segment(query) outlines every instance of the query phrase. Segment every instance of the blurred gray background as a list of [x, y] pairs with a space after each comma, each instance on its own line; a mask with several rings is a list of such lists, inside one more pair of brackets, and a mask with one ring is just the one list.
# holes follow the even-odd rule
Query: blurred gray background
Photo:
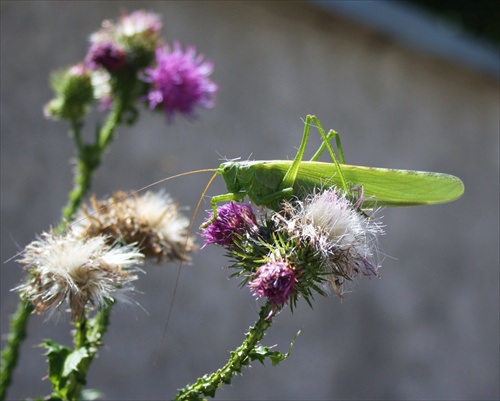
[[[385, 257], [380, 280], [359, 280], [342, 302], [334, 296], [316, 299], [313, 310], [301, 303], [293, 315], [287, 309], [278, 316], [263, 342], [285, 351], [296, 332], [302, 330], [289, 359], [277, 367], [254, 365], [217, 393], [217, 400], [256, 400], [287, 399], [482, 400], [499, 398], [499, 105], [498, 50], [464, 38], [429, 17], [407, 9], [402, 15], [425, 23], [419, 26], [394, 17], [395, 32], [384, 22], [377, 28], [365, 22], [377, 19], [377, 9], [363, 22], [346, 12], [346, 6], [373, 6], [376, 2], [318, 3], [287, 2], [23, 1], [1, 2], [1, 259], [5, 261], [44, 230], [57, 223], [72, 181], [71, 164], [75, 152], [65, 124], [44, 120], [41, 109], [52, 96], [47, 79], [52, 70], [78, 62], [86, 52], [87, 38], [105, 18], [115, 19], [122, 10], [148, 9], [163, 15], [163, 37], [194, 45], [217, 65], [212, 78], [221, 85], [215, 110], [200, 110], [196, 122], [179, 117], [169, 126], [161, 115], [142, 112], [139, 123], [130, 129], [121, 129], [94, 181], [94, 192], [101, 197], [120, 189], [136, 189], [175, 173], [218, 166], [221, 158], [292, 159], [299, 143], [305, 114], [316, 113], [325, 128], [333, 128], [341, 133], [348, 164], [447, 172], [461, 177], [467, 189], [462, 199], [446, 205], [382, 211], [388, 234], [380, 239]], [[175, 396], [176, 390], [225, 364], [229, 351], [239, 345], [248, 326], [255, 321], [258, 305], [246, 289], [238, 289], [236, 280], [227, 280], [223, 250], [210, 246], [197, 254], [192, 265], [183, 269], [165, 346], [160, 345], [177, 266], [150, 266], [138, 282], [137, 306], [116, 307], [101, 353], [90, 369], [87, 386], [103, 391], [106, 400], [163, 400]], [[43, 352], [37, 345], [46, 337], [69, 343], [69, 320], [49, 321], [33, 315], [8, 399], [47, 395], [50, 391]], [[8, 332], [8, 316], [17, 308], [17, 295], [9, 291], [24, 277], [15, 262], [1, 265], [1, 334]], [[210, 175], [188, 176], [160, 185], [192, 211]], [[443, 55], [453, 47], [445, 43], [459, 43], [458, 58]], [[218, 178], [208, 195], [224, 192], [222, 180]], [[312, 135], [310, 152], [319, 145], [320, 139]], [[378, 17], [388, 16], [379, 2]], [[195, 226], [205, 217], [201, 212]]]

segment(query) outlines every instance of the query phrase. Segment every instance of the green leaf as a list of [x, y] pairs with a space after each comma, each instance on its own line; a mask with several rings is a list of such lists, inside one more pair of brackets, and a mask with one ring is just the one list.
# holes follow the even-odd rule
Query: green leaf
[[260, 361], [264, 366], [265, 359], [268, 358], [271, 360], [272, 366], [276, 366], [277, 365], [288, 357], [293, 346], [296, 340], [300, 334], [301, 330], [299, 330], [291, 342], [290, 346], [286, 354], [282, 354], [281, 352], [277, 351], [271, 351], [271, 347], [257, 346], [249, 353], [249, 357], [251, 361]]
[[85, 358], [89, 357], [88, 349], [84, 348], [80, 348], [68, 354], [64, 363], [62, 374], [63, 377], [67, 377], [74, 371], [78, 371], [78, 367], [81, 361]]
[[88, 350], [85, 348], [80, 348], [74, 351], [65, 346], [59, 344], [51, 340], [46, 340], [41, 345], [47, 349], [46, 357], [47, 356], [49, 367], [49, 378], [52, 384], [54, 392], [51, 396], [55, 399], [60, 398], [65, 399], [68, 394], [68, 389], [67, 387], [73, 373], [78, 372], [81, 365], [89, 356]]
[[51, 340], [45, 340], [41, 345], [47, 349], [46, 355], [48, 360], [49, 368], [49, 378], [55, 391], [57, 392], [65, 386], [67, 378], [62, 374], [65, 365], [66, 359], [71, 352], [71, 350], [67, 347], [59, 344]]
[[264, 364], [266, 357], [268, 357], [271, 352], [269, 347], [259, 346], [257, 347], [256, 347], [249, 353], [249, 357], [251, 361], [258, 361]]

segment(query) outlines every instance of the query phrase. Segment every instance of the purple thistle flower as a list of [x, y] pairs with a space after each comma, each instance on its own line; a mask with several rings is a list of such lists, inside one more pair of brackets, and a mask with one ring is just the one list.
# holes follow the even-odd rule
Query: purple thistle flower
[[102, 67], [111, 72], [116, 70], [123, 66], [126, 60], [125, 50], [122, 47], [111, 41], [107, 41], [105, 42], [97, 42], [92, 44], [86, 56], [86, 64], [92, 69], [96, 70]]
[[147, 96], [150, 109], [154, 109], [158, 106], [162, 106], [170, 119], [176, 111], [188, 115], [192, 115], [193, 110], [196, 105], [211, 109], [215, 104], [215, 95], [219, 86], [208, 78], [213, 71], [213, 63], [203, 60], [203, 55], [196, 56], [196, 51], [194, 47], [190, 46], [183, 52], [180, 44], [175, 41], [173, 49], [169, 49], [167, 45], [156, 48], [156, 58], [157, 66], [153, 68], [147, 68], [143, 77], [144, 81], [151, 83], [152, 87]]
[[294, 294], [297, 281], [294, 270], [285, 262], [268, 262], [260, 267], [256, 274], [256, 278], [247, 285], [253, 291], [253, 295], [259, 297], [266, 297], [270, 303], [280, 306], [287, 302], [290, 296]]
[[[217, 208], [217, 218], [213, 221], [202, 231], [200, 235], [205, 238], [205, 242], [202, 248], [210, 244], [216, 244], [224, 246], [232, 246], [235, 234], [239, 235], [257, 226], [255, 217], [250, 204], [239, 204], [231, 202]], [[210, 213], [210, 217], [205, 221], [211, 221], [213, 218], [213, 213]]]

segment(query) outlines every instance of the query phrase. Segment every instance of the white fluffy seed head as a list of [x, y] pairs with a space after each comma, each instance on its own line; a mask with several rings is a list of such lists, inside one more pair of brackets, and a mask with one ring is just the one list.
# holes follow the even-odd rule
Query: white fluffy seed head
[[81, 315], [87, 306], [103, 307], [107, 301], [114, 301], [126, 299], [128, 294], [134, 288], [129, 284], [138, 277], [134, 274], [139, 270], [137, 266], [143, 263], [143, 255], [135, 245], [111, 246], [106, 243], [107, 239], [103, 235], [90, 238], [83, 238], [70, 231], [66, 235], [60, 236], [52, 232], [43, 234], [38, 240], [34, 241], [25, 248], [22, 259], [18, 261], [29, 273], [28, 281], [16, 288], [25, 299], [32, 302], [37, 313], [41, 314], [53, 306], [57, 307], [61, 305], [67, 300], [73, 317]]
[[342, 284], [360, 274], [369, 275], [375, 275], [379, 265], [377, 260], [378, 256], [377, 237], [384, 233], [382, 226], [379, 221], [361, 211], [358, 207], [363, 202], [359, 201], [355, 205], [344, 195], [333, 189], [328, 189], [320, 193], [314, 194], [302, 201], [297, 201], [293, 204], [286, 204], [285, 209], [288, 215], [285, 219], [288, 232], [310, 244], [322, 255], [322, 268], [331, 273], [330, 281], [335, 291], [340, 295], [342, 291]]

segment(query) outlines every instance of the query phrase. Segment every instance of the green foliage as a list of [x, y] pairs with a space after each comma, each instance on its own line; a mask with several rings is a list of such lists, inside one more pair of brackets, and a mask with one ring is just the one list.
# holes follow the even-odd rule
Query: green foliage
[[71, 380], [80, 369], [81, 366], [89, 356], [88, 351], [84, 348], [80, 348], [73, 351], [68, 347], [58, 344], [51, 340], [46, 340], [41, 345], [47, 349], [46, 357], [47, 356], [49, 367], [49, 378], [53, 387], [52, 398], [68, 399], [73, 390], [74, 384], [70, 385]]
[[250, 351], [249, 357], [251, 361], [260, 361], [264, 366], [265, 359], [269, 358], [273, 366], [275, 366], [289, 357], [292, 348], [296, 340], [302, 331], [300, 329], [292, 341], [286, 354], [283, 354], [278, 351], [271, 351], [272, 347], [268, 347], [260, 346], [256, 347], [251, 353]]

